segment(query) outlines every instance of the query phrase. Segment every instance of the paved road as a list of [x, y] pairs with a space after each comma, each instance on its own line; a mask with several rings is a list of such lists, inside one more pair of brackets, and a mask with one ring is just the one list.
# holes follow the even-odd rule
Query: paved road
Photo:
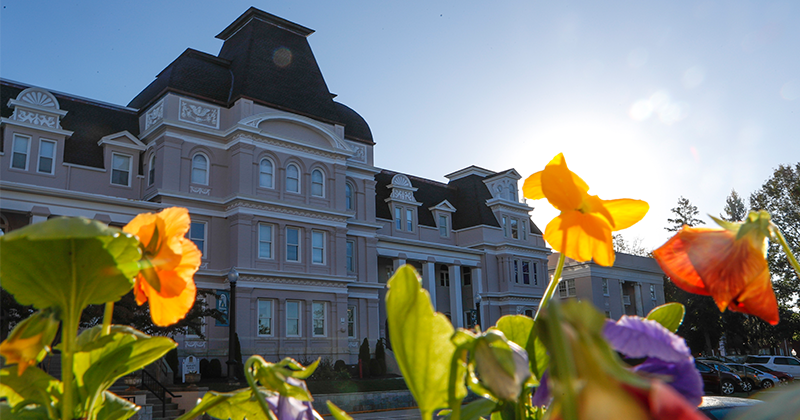
[[367, 420], [395, 419], [412, 420], [420, 420], [421, 416], [417, 408], [412, 409], [403, 409], [365, 413], [351, 414], [352, 419]]

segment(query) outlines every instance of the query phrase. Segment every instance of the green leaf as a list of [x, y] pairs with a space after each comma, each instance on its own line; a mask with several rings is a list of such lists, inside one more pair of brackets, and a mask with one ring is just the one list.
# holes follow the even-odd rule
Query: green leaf
[[[244, 388], [231, 393], [220, 393], [213, 391], [206, 393], [198, 405], [194, 407], [191, 411], [181, 416], [175, 420], [189, 420], [205, 413], [213, 417], [220, 419], [240, 420], [249, 419], [259, 419], [264, 418], [264, 414], [257, 400], [253, 394], [251, 388]], [[265, 398], [273, 395], [264, 390], [259, 390]], [[274, 413], [269, 417], [274, 419]]]
[[683, 320], [685, 313], [685, 308], [681, 303], [671, 302], [657, 307], [650, 311], [650, 312], [645, 319], [656, 321], [667, 329], [674, 333], [680, 326]]
[[95, 418], [106, 420], [126, 420], [135, 414], [140, 408], [128, 400], [119, 397], [112, 393], [106, 391], [103, 394], [104, 399]]
[[[302, 365], [290, 358], [286, 358], [277, 364], [270, 363], [265, 361], [260, 356], [254, 355], [249, 360], [257, 357], [260, 361], [255, 367], [254, 377], [266, 388], [283, 396], [294, 398], [303, 401], [314, 401], [303, 380], [297, 379], [297, 377], [309, 376], [305, 374], [315, 369], [320, 359], [310, 365], [308, 369], [303, 369]], [[287, 378], [293, 378], [292, 382]]]
[[[456, 347], [450, 340], [454, 330], [448, 319], [440, 313], [434, 313], [428, 292], [421, 287], [417, 274], [411, 266], [405, 265], [400, 267], [388, 283], [389, 290], [386, 296], [386, 303], [390, 337], [398, 364], [409, 388], [418, 404], [423, 420], [431, 418], [435, 410], [448, 406], [448, 391], [452, 358]], [[463, 399], [466, 394], [466, 388], [464, 384], [464, 374], [459, 375], [456, 385], [456, 397]]]
[[17, 410], [13, 411], [11, 406], [5, 402], [0, 401], [0, 418], [3, 419], [26, 420], [38, 420], [50, 418], [46, 408], [41, 406], [29, 406], [21, 407]]
[[496, 328], [504, 333], [507, 339], [514, 342], [524, 348], [528, 354], [531, 371], [534, 377], [533, 386], [537, 385], [539, 380], [547, 369], [549, 361], [549, 357], [546, 348], [542, 342], [537, 331], [534, 327], [534, 319], [523, 315], [507, 315], [502, 317], [498, 320]]
[[57, 403], [61, 399], [62, 383], [37, 367], [33, 366], [27, 368], [22, 376], [17, 376], [17, 367], [13, 366], [0, 370], [0, 398], [6, 398], [9, 404], [13, 407], [22, 402], [35, 403], [44, 406]]
[[57, 307], [62, 310], [62, 317], [77, 313], [90, 304], [101, 304], [118, 299], [133, 288], [133, 276], [138, 272], [138, 262], [140, 255], [138, 239], [115, 228], [110, 228], [99, 222], [81, 218], [67, 218], [59, 217], [14, 231], [0, 238], [0, 277], [3, 281], [3, 287], [13, 294], [16, 300], [23, 305], [32, 305], [39, 309]]
[[77, 351], [74, 355], [73, 369], [79, 385], [82, 385], [82, 396], [99, 396], [101, 392], [109, 388], [119, 378], [144, 367], [157, 360], [177, 345], [174, 341], [166, 337], [152, 337], [142, 333], [130, 327], [114, 325], [108, 335], [101, 336], [102, 326], [97, 326], [83, 332], [78, 338]]
[[[465, 405], [462, 409], [460, 415], [461, 420], [475, 420], [483, 418], [490, 415], [498, 405], [494, 401], [484, 398], [480, 398]], [[451, 418], [450, 410], [444, 410], [438, 413], [439, 418], [442, 418], [446, 420]]]
[[338, 407], [332, 402], [329, 399], [326, 403], [329, 410], [331, 414], [335, 420], [352, 420], [354, 419], [350, 416], [343, 410]]

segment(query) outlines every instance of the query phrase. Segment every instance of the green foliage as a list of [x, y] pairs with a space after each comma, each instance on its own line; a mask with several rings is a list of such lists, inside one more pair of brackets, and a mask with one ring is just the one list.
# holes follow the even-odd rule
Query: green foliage
[[337, 372], [340, 372], [348, 370], [345, 361], [340, 359], [335, 362], [333, 369]]
[[359, 349], [359, 359], [361, 362], [362, 360], [364, 364], [367, 364], [370, 359], [371, 355], [370, 357], [369, 343], [367, 338], [364, 338], [364, 339]]
[[747, 215], [747, 208], [744, 202], [735, 189], [731, 189], [731, 193], [726, 200], [726, 204], [720, 217], [724, 220], [730, 222], [740, 222], [744, 220]]
[[[391, 342], [400, 368], [413, 395], [418, 403], [423, 419], [430, 419], [435, 410], [448, 407], [448, 395], [450, 384], [451, 364], [456, 348], [449, 340], [455, 331], [448, 319], [442, 314], [434, 312], [427, 291], [421, 288], [420, 282], [413, 268], [407, 265], [399, 268], [388, 284], [389, 291], [386, 296], [387, 315]], [[461, 373], [461, 380], [456, 382], [455, 396], [462, 398], [467, 394]]]
[[332, 402], [329, 399], [326, 403], [329, 410], [332, 416], [336, 420], [352, 420], [352, 417], [348, 415], [345, 411], [342, 410]]
[[378, 360], [374, 358], [370, 360], [369, 365], [370, 376], [373, 377], [378, 377], [382, 376], [382, 371], [381, 364]]
[[508, 315], [500, 318], [497, 323], [497, 329], [503, 332], [507, 339], [516, 343], [526, 350], [528, 355], [531, 371], [533, 374], [532, 380], [533, 385], [538, 385], [539, 381], [547, 368], [549, 360], [545, 347], [538, 335], [537, 331], [534, 327], [534, 322], [532, 318], [522, 315]]
[[385, 375], [387, 371], [386, 360], [385, 347], [383, 337], [376, 342], [375, 356], [375, 360], [377, 361], [379, 367], [378, 374], [372, 376], [380, 376]]
[[681, 303], [671, 302], [657, 307], [650, 311], [646, 317], [646, 319], [652, 320], [657, 322], [672, 332], [676, 332], [683, 321], [685, 313], [685, 308]]
[[677, 206], [671, 210], [675, 218], [668, 219], [668, 223], [672, 225], [665, 228], [668, 231], [673, 232], [677, 232], [685, 225], [692, 226], [696, 226], [700, 224], [705, 224], [705, 222], [695, 217], [699, 214], [699, 212], [696, 206], [692, 205], [688, 199], [681, 196], [678, 200]]

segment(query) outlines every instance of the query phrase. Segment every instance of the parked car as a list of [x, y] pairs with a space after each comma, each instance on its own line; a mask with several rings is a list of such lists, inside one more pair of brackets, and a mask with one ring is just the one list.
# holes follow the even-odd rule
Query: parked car
[[735, 390], [743, 392], [750, 392], [752, 388], [751, 384], [743, 379], [739, 374], [725, 364], [721, 362], [715, 360], [707, 359], [700, 359], [699, 361], [706, 364], [710, 366], [714, 369], [722, 372], [726, 372], [737, 376], [738, 381], [734, 382]]
[[709, 392], [719, 393], [723, 395], [729, 395], [735, 392], [736, 387], [742, 388], [742, 379], [737, 375], [732, 373], [715, 369], [709, 365], [699, 361], [695, 361], [695, 365], [702, 377], [704, 385], [704, 391]]
[[762, 401], [753, 399], [730, 397], [726, 397], [704, 396], [701, 405], [697, 408], [707, 417], [714, 420], [721, 420], [735, 418], [754, 405], [762, 403]]
[[753, 367], [740, 364], [734, 364], [730, 363], [727, 365], [737, 372], [744, 372], [744, 377], [742, 378], [746, 381], [753, 381], [752, 385], [757, 386], [763, 389], [770, 388], [780, 383], [780, 381], [776, 376]]
[[755, 356], [748, 356], [745, 361], [745, 364], [758, 364], [783, 372], [788, 373], [796, 377], [800, 374], [800, 360], [794, 357], [788, 356], [759, 355]]
[[780, 381], [779, 385], [786, 385], [794, 381], [794, 376], [790, 374], [772, 369], [766, 366], [758, 364], [749, 364], [749, 366], [771, 374], [777, 377]]

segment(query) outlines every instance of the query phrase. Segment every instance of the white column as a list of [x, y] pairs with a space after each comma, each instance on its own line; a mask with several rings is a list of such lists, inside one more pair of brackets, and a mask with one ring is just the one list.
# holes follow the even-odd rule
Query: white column
[[393, 259], [393, 273], [397, 271], [402, 265], [406, 264], [406, 262], [405, 258], [399, 257]]
[[450, 286], [449, 290], [450, 294], [450, 301], [451, 317], [454, 328], [460, 328], [464, 326], [463, 321], [462, 288], [460, 265], [453, 264], [448, 266], [449, 272]]
[[432, 304], [435, 311], [437, 306], [436, 289], [436, 280], [435, 261], [427, 261], [423, 263], [423, 271], [422, 275], [423, 279], [423, 286], [429, 293]]

